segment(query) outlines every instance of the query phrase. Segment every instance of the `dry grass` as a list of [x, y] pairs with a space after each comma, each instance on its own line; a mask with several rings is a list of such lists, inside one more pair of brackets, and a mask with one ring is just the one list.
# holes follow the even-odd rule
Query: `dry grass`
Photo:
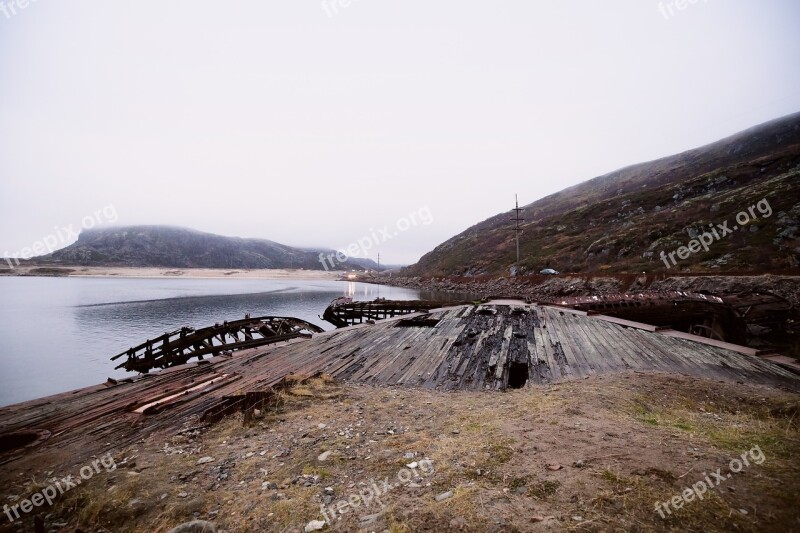
[[[118, 464], [128, 457], [127, 466], [98, 476], [56, 501], [48, 523], [63, 521], [84, 531], [163, 531], [196, 517], [213, 521], [228, 532], [300, 531], [309, 520], [322, 518], [320, 508], [327, 486], [333, 490], [331, 505], [367, 489], [372, 483], [397, 482], [397, 475], [409, 462], [430, 458], [436, 471], [387, 490], [379, 499], [334, 519], [328, 529], [343, 531], [529, 531], [559, 529], [582, 531], [748, 531], [797, 529], [800, 469], [793, 458], [798, 450], [797, 397], [761, 388], [658, 375], [632, 375], [567, 382], [548, 389], [526, 389], [503, 393], [453, 393], [338, 385], [325, 377], [291, 385], [257, 416], [252, 412], [233, 416], [202, 432], [155, 436], [117, 455]], [[689, 503], [663, 521], [654, 511], [655, 502], [664, 502], [758, 443], [767, 459], [706, 494], [704, 500]], [[40, 470], [46, 456], [11, 483], [6, 493], [29, 494], [48, 479]], [[212, 456], [215, 462], [197, 465], [202, 456]], [[449, 490], [453, 495], [438, 502], [434, 497]], [[326, 462], [317, 460], [322, 451], [332, 451]], [[362, 522], [363, 517], [381, 512], [373, 521]], [[262, 490], [263, 482], [276, 484]]]

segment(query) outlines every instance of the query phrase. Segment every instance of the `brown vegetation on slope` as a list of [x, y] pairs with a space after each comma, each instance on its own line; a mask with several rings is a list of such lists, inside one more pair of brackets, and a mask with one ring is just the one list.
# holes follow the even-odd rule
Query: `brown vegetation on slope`
[[[796, 114], [757, 127], [705, 147], [647, 163], [632, 166], [569, 188], [524, 207], [519, 272], [535, 272], [546, 267], [569, 272], [648, 272], [669, 270], [659, 257], [661, 252], [670, 253], [709, 229], [709, 223], [736, 225], [735, 216], [765, 199], [771, 209], [755, 210], [756, 220], [740, 230], [714, 241], [709, 248], [670, 265], [671, 271], [727, 271], [744, 270], [761, 273], [800, 267], [800, 115]], [[440, 245], [403, 273], [410, 276], [507, 274], [516, 259], [510, 213], [503, 213], [480, 223]]]

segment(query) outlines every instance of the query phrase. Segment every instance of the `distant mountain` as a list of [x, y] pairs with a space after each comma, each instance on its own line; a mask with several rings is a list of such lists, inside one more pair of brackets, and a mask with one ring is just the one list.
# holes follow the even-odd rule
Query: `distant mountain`
[[[710, 145], [651, 162], [634, 165], [563, 190], [522, 208], [521, 262], [517, 265], [511, 212], [502, 213], [473, 226], [424, 255], [418, 263], [404, 270], [404, 275], [454, 275], [507, 274], [512, 270], [529, 273], [549, 266], [562, 272], [743, 271], [766, 272], [800, 268], [800, 112], [750, 129]], [[660, 255], [676, 251], [704, 233], [727, 223], [732, 230], [738, 213], [749, 211], [752, 206], [755, 221], [727, 235], [720, 229], [711, 244], [681, 260], [675, 253], [668, 269]], [[763, 214], [756, 206], [764, 198]]]
[[[320, 253], [335, 254], [333, 250], [300, 249], [261, 239], [249, 239], [221, 236], [185, 228], [165, 226], [132, 226], [91, 229], [83, 231], [76, 242], [47, 256], [36, 258], [36, 263], [88, 266], [126, 266], [131, 267], [275, 269], [282, 268], [300, 268], [314, 270], [325, 269], [319, 257]], [[368, 259], [350, 258], [344, 263], [338, 263], [334, 257], [335, 268], [329, 259], [326, 263], [330, 270], [347, 269], [379, 269], [375, 262]]]

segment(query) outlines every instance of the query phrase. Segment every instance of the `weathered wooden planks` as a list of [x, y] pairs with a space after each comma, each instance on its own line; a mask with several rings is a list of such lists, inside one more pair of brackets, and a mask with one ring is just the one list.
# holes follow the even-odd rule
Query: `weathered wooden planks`
[[479, 308], [469, 305], [410, 314], [369, 325], [359, 325], [316, 335], [312, 339], [247, 350], [228, 357], [216, 357], [200, 365], [193, 363], [124, 381], [104, 384], [0, 409], [0, 433], [22, 430], [46, 430], [52, 434], [46, 446], [65, 446], [79, 441], [87, 453], [97, 453], [107, 441], [120, 445], [133, 442], [156, 430], [179, 427], [182, 423], [211, 409], [221, 411], [227, 399], [265, 392], [289, 375], [309, 376], [323, 371], [341, 381], [388, 385], [415, 386], [436, 389], [502, 389], [525, 378], [531, 387], [584, 376], [635, 369], [683, 373], [716, 379], [743, 380], [800, 390], [800, 378], [782, 366], [685, 335], [675, 336], [656, 331], [545, 306], [484, 304]]

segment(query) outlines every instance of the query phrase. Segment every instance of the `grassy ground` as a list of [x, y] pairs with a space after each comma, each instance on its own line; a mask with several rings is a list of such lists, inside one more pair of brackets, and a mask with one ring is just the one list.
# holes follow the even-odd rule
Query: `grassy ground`
[[[235, 416], [213, 426], [152, 437], [114, 455], [117, 469], [98, 474], [36, 511], [49, 529], [71, 531], [163, 531], [194, 518], [212, 521], [223, 531], [301, 531], [310, 520], [323, 520], [322, 503], [329, 520], [324, 530], [347, 531], [648, 531], [800, 531], [800, 436], [797, 415], [800, 398], [771, 389], [658, 374], [627, 373], [505, 393], [441, 392], [338, 385], [322, 378], [294, 387], [269, 411]], [[82, 465], [65, 466], [54, 474], [49, 465], [71, 464], [64, 458], [45, 454], [1, 471], [3, 503], [11, 503], [47, 486], [53, 476], [76, 472]], [[708, 477], [714, 486], [704, 494], [661, 516], [654, 508]], [[32, 530], [31, 514], [1, 530]], [[733, 458], [750, 463], [728, 477]], [[214, 460], [198, 464], [206, 456]]]

